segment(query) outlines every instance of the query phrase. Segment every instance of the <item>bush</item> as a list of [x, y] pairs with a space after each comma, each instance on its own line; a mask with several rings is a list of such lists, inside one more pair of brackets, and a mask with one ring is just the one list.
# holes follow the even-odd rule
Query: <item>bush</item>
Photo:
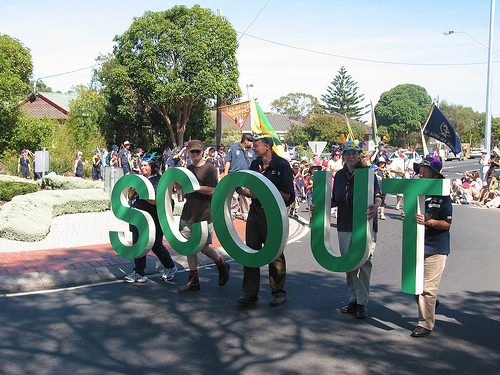
[[42, 191], [27, 195], [15, 197], [12, 201], [0, 207], [0, 238], [28, 242], [39, 241], [46, 237], [50, 230], [53, 217], [65, 214], [92, 212], [100, 212], [108, 210], [110, 206], [110, 196], [102, 190], [94, 189], [81, 189], [79, 190], [74, 190]]
[[41, 189], [52, 190], [62, 190], [85, 189], [95, 189], [102, 188], [102, 182], [93, 181], [87, 180], [81, 178], [73, 177], [69, 177], [54, 175], [48, 175], [37, 181], [37, 182]]
[[11, 201], [14, 196], [23, 195], [36, 192], [38, 191], [38, 186], [35, 184], [27, 182], [7, 181], [0, 181], [0, 200], [5, 201]]

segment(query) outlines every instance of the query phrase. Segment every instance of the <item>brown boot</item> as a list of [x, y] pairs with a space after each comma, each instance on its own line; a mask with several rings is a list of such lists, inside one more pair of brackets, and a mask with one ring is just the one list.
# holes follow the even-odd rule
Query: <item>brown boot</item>
[[186, 284], [178, 289], [179, 294], [180, 293], [191, 292], [200, 290], [200, 287], [199, 278], [195, 276], [189, 276], [189, 278]]
[[223, 263], [223, 264], [219, 266], [220, 265], [217, 266], [219, 273], [219, 286], [223, 286], [228, 282], [229, 276], [230, 265], [226, 262]]

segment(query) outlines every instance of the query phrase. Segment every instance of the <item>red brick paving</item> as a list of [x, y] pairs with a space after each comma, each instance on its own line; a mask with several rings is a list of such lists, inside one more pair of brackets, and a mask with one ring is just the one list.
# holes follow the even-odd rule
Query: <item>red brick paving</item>
[[[118, 256], [109, 242], [108, 244], [93, 245], [69, 248], [64, 248], [44, 250], [13, 252], [0, 252], [0, 275], [6, 275], [23, 274], [31, 272], [47, 272], [59, 270], [69, 270], [89, 268], [108, 265], [125, 264], [133, 261], [119, 256]], [[241, 239], [245, 242], [245, 222], [237, 219], [234, 222], [235, 228]], [[214, 237], [212, 246], [216, 248], [221, 246], [214, 232]], [[168, 244], [164, 239], [165, 245], [171, 254], [177, 254]], [[154, 254], [150, 253], [148, 257], [155, 258]]]

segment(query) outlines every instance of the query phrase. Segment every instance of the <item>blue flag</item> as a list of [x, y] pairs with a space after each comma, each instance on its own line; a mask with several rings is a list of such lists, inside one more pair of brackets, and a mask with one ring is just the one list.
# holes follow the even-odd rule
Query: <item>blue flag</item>
[[423, 134], [438, 140], [444, 143], [457, 155], [461, 151], [461, 143], [453, 127], [449, 121], [446, 117], [440, 110], [440, 109], [433, 104], [429, 115], [425, 125], [424, 126]]

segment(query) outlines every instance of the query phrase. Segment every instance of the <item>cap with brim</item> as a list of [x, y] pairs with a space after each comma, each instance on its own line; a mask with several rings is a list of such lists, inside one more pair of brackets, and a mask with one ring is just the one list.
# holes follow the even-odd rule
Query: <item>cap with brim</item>
[[118, 150], [118, 146], [117, 145], [113, 145], [111, 148], [112, 151], [116, 150], [117, 148]]
[[385, 157], [381, 157], [377, 160], [377, 164], [380, 163], [386, 163], [387, 161]]
[[496, 146], [493, 150], [493, 152], [500, 156], [500, 148], [499, 150]]
[[422, 166], [426, 166], [430, 168], [439, 175], [439, 178], [443, 178], [444, 180], [444, 176], [441, 174], [442, 166], [442, 162], [440, 158], [438, 157], [425, 157], [427, 158], [423, 159], [422, 163], [414, 163], [413, 168], [414, 166], [414, 170], [417, 174], [420, 173], [420, 167]]
[[381, 146], [385, 146], [385, 144], [382, 140], [381, 142], [379, 142], [378, 146], [380, 147]]
[[261, 141], [272, 146], [273, 146], [274, 142], [272, 137], [270, 134], [266, 133], [259, 133], [249, 138], [249, 140], [253, 142], [254, 141], [260, 140]]
[[313, 162], [314, 163], [310, 163], [309, 168], [310, 169], [315, 168], [319, 168], [319, 169], [323, 168], [319, 165]]
[[125, 141], [123, 144], [124, 146], [129, 145], [130, 145], [130, 142], [129, 141]]
[[202, 142], [198, 140], [190, 140], [187, 146], [187, 150], [188, 152], [197, 150], [199, 151], [203, 151], [204, 149]]
[[143, 152], [145, 151], [141, 148], [139, 148], [135, 151], [138, 152], [136, 153]]
[[296, 162], [295, 161], [292, 165], [292, 168], [300, 168], [300, 164]]

